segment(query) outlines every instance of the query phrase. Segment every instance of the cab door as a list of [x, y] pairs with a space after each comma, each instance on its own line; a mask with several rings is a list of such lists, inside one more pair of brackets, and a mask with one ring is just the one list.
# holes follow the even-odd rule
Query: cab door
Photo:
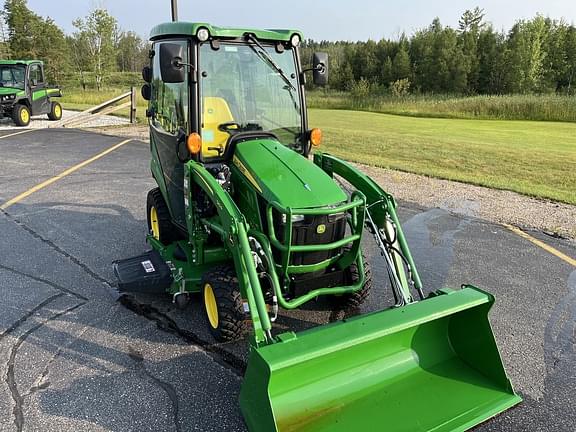
[[150, 134], [152, 151], [152, 171], [159, 185], [165, 189], [165, 198], [171, 214], [173, 222], [185, 230], [186, 226], [183, 185], [184, 181], [184, 174], [182, 157], [188, 157], [185, 141], [182, 139], [189, 134], [189, 112], [190, 98], [188, 73], [183, 83], [167, 83], [162, 81], [160, 62], [161, 45], [165, 43], [181, 45], [183, 49], [182, 63], [189, 63], [189, 42], [185, 40], [156, 41], [153, 48], [154, 56], [152, 60], [152, 97], [150, 104], [151, 122]]
[[44, 73], [42, 65], [39, 63], [34, 63], [29, 66], [28, 80], [30, 91], [30, 98], [32, 109], [32, 115], [38, 115], [50, 112], [50, 103], [47, 92], [46, 83], [44, 77]]

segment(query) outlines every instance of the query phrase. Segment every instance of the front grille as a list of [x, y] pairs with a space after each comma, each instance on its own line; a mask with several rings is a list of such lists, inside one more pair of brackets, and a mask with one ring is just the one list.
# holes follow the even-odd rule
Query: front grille
[[[334, 215], [306, 216], [303, 221], [293, 222], [292, 227], [292, 245], [304, 245], [325, 244], [334, 242], [343, 238], [345, 234], [346, 226], [346, 214], [343, 213]], [[341, 253], [341, 248], [327, 251], [306, 252], [292, 253], [289, 265], [309, 265], [318, 263], [333, 257]], [[284, 227], [281, 223], [276, 228], [280, 242], [284, 242]], [[319, 229], [320, 225], [324, 225], [324, 229]]]

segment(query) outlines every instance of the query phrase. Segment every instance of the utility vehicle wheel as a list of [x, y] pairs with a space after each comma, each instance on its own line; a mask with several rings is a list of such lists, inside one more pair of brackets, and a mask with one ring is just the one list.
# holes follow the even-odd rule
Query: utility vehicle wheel
[[[353, 293], [344, 295], [338, 298], [339, 305], [343, 310], [352, 309], [360, 307], [366, 300], [372, 288], [372, 280], [371, 267], [369, 262], [362, 252], [362, 256], [364, 267], [364, 286], [359, 290]], [[347, 281], [350, 285], [356, 283], [360, 278], [360, 273], [356, 261], [348, 268], [348, 279]]]
[[243, 309], [239, 283], [234, 268], [228, 265], [221, 265], [215, 267], [204, 275], [202, 281], [205, 314], [209, 330], [215, 339], [220, 342], [225, 342], [237, 340], [242, 338], [248, 330]]
[[175, 229], [172, 223], [168, 207], [159, 188], [156, 188], [148, 192], [147, 201], [147, 214], [148, 228], [153, 237], [166, 245], [175, 239]]
[[31, 114], [29, 109], [26, 105], [19, 104], [14, 107], [13, 112], [13, 120], [17, 126], [28, 126], [30, 122]]
[[49, 120], [56, 121], [61, 119], [62, 117], [62, 109], [61, 105], [57, 102], [52, 102], [51, 105], [51, 110], [48, 114], [48, 116]]

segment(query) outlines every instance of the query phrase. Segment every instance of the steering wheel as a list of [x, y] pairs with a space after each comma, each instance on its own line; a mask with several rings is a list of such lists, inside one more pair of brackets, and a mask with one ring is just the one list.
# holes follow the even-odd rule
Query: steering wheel
[[241, 125], [239, 123], [231, 121], [232, 122], [226, 122], [218, 125], [218, 130], [231, 134], [237, 132], [241, 129]]

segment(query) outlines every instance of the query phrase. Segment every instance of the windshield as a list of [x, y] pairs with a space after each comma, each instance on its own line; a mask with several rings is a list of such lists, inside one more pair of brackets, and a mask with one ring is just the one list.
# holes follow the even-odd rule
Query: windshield
[[9, 87], [13, 88], [24, 89], [25, 73], [25, 66], [19, 65], [0, 65], [0, 87]]
[[[220, 44], [220, 48], [215, 50], [207, 43], [200, 46], [200, 74], [201, 84], [203, 157], [221, 156], [230, 135], [242, 131], [266, 131], [274, 133], [283, 144], [299, 149], [301, 134], [301, 110], [294, 54], [290, 48], [278, 53], [274, 47], [259, 47], [254, 45], [234, 44]], [[266, 53], [261, 53], [262, 48]]]

